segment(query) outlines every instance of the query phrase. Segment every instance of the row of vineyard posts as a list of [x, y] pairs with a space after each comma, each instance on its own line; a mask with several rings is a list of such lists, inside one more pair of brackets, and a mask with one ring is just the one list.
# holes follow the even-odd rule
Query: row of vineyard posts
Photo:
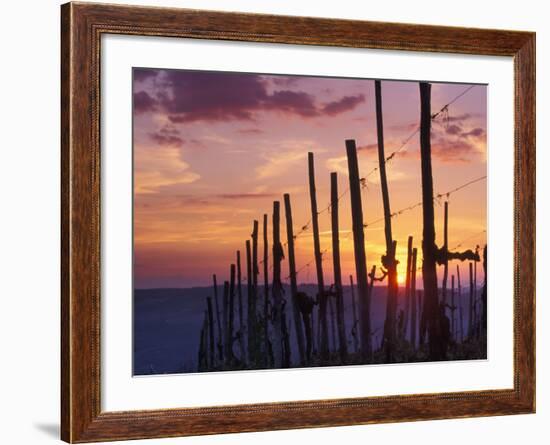
[[[246, 263], [246, 294], [243, 288], [243, 276], [241, 250], [236, 251], [235, 263], [229, 266], [229, 280], [224, 282], [220, 297], [217, 276], [213, 274], [213, 293], [207, 297], [198, 350], [198, 371], [238, 369], [285, 368], [293, 366], [311, 366], [359, 363], [386, 363], [415, 360], [420, 349], [424, 350], [424, 360], [447, 360], [449, 352], [466, 342], [485, 338], [487, 313], [486, 278], [479, 299], [477, 295], [477, 263], [481, 261], [478, 249], [461, 252], [451, 251], [448, 246], [449, 202], [444, 203], [443, 247], [439, 248], [435, 243], [434, 204], [430, 134], [433, 117], [431, 110], [431, 84], [420, 82], [420, 147], [422, 186], [422, 264], [419, 268], [418, 248], [413, 246], [413, 236], [408, 237], [403, 309], [398, 314], [397, 243], [392, 234], [392, 216], [386, 169], [387, 160], [384, 143], [381, 81], [375, 80], [375, 94], [379, 171], [383, 206], [386, 253], [381, 258], [381, 276], [376, 276], [376, 265], [367, 272], [363, 210], [361, 192], [364, 180], [360, 175], [355, 140], [345, 140], [348, 168], [356, 278], [349, 276], [352, 316], [351, 326], [346, 326], [340, 254], [339, 201], [344, 194], [339, 194], [336, 172], [330, 174], [331, 196], [330, 204], [334, 284], [326, 288], [323, 272], [323, 254], [320, 241], [313, 152], [308, 154], [309, 187], [317, 294], [312, 296], [298, 290], [295, 242], [290, 194], [284, 194], [284, 204], [287, 240], [280, 240], [281, 210], [279, 200], [273, 203], [271, 223], [271, 246], [269, 242], [268, 214], [263, 214], [262, 233], [263, 259], [258, 261], [259, 221], [253, 221], [251, 238], [245, 241]], [[371, 303], [374, 281], [386, 282], [387, 290], [385, 322], [379, 344], [374, 345], [371, 324]], [[451, 277], [450, 296], [448, 291], [449, 264], [451, 260], [469, 261], [469, 296], [465, 309], [459, 266]], [[281, 263], [285, 258], [288, 262], [290, 286], [287, 296], [281, 277]], [[438, 288], [436, 266], [443, 266], [442, 286]], [[418, 269], [422, 271], [423, 291], [416, 289]], [[291, 347], [296, 348], [299, 363], [292, 363]], [[263, 285], [259, 287], [260, 262], [263, 267]], [[487, 246], [483, 251], [483, 267], [486, 273]], [[291, 345], [291, 329], [294, 329], [295, 343]], [[466, 309], [468, 327], [463, 327]], [[272, 273], [270, 278], [268, 265], [270, 257]], [[246, 295], [246, 315], [243, 301]]]

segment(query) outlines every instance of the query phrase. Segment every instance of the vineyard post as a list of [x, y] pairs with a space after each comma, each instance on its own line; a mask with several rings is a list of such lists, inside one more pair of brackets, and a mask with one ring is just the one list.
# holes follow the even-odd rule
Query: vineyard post
[[419, 344], [423, 346], [425, 342], [426, 330], [426, 303], [423, 292], [419, 290], [419, 313], [420, 317], [419, 324]]
[[352, 330], [352, 334], [354, 345], [354, 350], [356, 353], [359, 352], [358, 341], [358, 334], [357, 329], [358, 325], [357, 312], [355, 294], [354, 284], [353, 279], [353, 275], [350, 274], [349, 278], [350, 280], [350, 286], [352, 301], [352, 313], [353, 317]]
[[331, 214], [332, 244], [333, 262], [334, 282], [336, 310], [336, 315], [338, 330], [339, 350], [340, 358], [343, 364], [347, 361], [347, 345], [344, 313], [343, 292], [341, 269], [340, 256], [339, 227], [339, 211], [338, 178], [336, 172], [331, 172], [331, 205], [330, 203]]
[[414, 349], [416, 346], [417, 320], [416, 285], [417, 259], [417, 248], [415, 247], [412, 252], [411, 269], [411, 275], [410, 294], [412, 298], [411, 311], [411, 342]]
[[256, 325], [255, 320], [255, 313], [253, 310], [253, 296], [252, 267], [251, 240], [246, 240], [247, 277], [247, 331], [248, 357], [249, 365], [255, 365], [257, 361], [256, 352], [256, 344], [255, 329]]
[[222, 321], [223, 319], [224, 344], [224, 354], [225, 364], [229, 366], [231, 363], [231, 340], [229, 328], [229, 282], [225, 280], [224, 284], [223, 299], [223, 314]]
[[318, 216], [315, 181], [314, 158], [314, 153], [308, 152], [308, 159], [309, 186], [311, 205], [312, 224], [314, 243], [315, 260], [318, 286], [319, 308], [320, 344], [320, 351], [322, 360], [328, 360], [328, 335], [327, 312], [327, 298], [324, 287], [324, 283], [322, 263], [322, 256], [320, 246], [320, 242]]
[[209, 328], [209, 358], [210, 366], [214, 368], [215, 358], [215, 352], [214, 331], [213, 314], [212, 301], [212, 297], [207, 297], [208, 324]]
[[268, 318], [269, 296], [269, 287], [268, 264], [268, 224], [268, 215], [264, 213], [263, 218], [263, 264], [264, 286], [264, 306], [263, 310], [264, 314], [264, 366], [268, 368], [269, 362], [269, 322]]
[[476, 337], [480, 336], [479, 335], [479, 330], [480, 324], [478, 318], [478, 310], [477, 287], [477, 260], [474, 260], [474, 273], [473, 284], [473, 300], [474, 326], [474, 332]]
[[446, 352], [442, 346], [439, 318], [438, 289], [436, 270], [437, 247], [435, 241], [434, 207], [433, 202], [433, 184], [431, 154], [431, 84], [421, 81], [420, 86], [421, 110], [420, 146], [421, 157], [422, 191], [423, 225], [423, 262], [422, 266], [424, 289], [424, 302], [429, 339], [429, 359], [434, 360], [442, 360], [446, 358]]
[[241, 258], [240, 252], [238, 249], [236, 253], [237, 263], [237, 285], [238, 305], [239, 327], [239, 345], [241, 360], [244, 365], [246, 362], [245, 341], [244, 334], [245, 336], [244, 319], [243, 311], [242, 294], [242, 281]]
[[287, 326], [285, 305], [283, 305], [281, 313], [281, 327], [283, 344], [282, 363], [282, 368], [289, 368], [291, 361], [291, 352], [289, 336], [290, 329], [288, 325]]
[[473, 336], [474, 322], [473, 318], [474, 316], [474, 295], [473, 272], [473, 266], [472, 262], [469, 262], [469, 312], [468, 331], [468, 335], [470, 338]]
[[409, 316], [410, 312], [411, 298], [411, 278], [412, 272], [411, 268], [412, 260], [412, 250], [413, 236], [408, 236], [407, 251], [406, 275], [405, 288], [405, 305], [403, 325], [403, 330], [401, 334], [401, 338], [405, 338], [408, 331]]
[[456, 338], [455, 325], [455, 314], [456, 310], [455, 301], [455, 277], [453, 273], [451, 276], [451, 328], [452, 336], [455, 340]]
[[281, 368], [283, 359], [282, 354], [282, 343], [283, 339], [282, 324], [282, 295], [281, 272], [282, 248], [280, 240], [280, 205], [279, 201], [274, 201], [273, 206], [272, 224], [273, 228], [273, 272], [272, 293], [274, 306], [273, 311], [274, 339], [273, 346], [274, 362], [275, 368]]
[[484, 282], [482, 292], [482, 329], [486, 336], [487, 332], [487, 245], [485, 245], [483, 253], [483, 262], [484, 278]]
[[205, 324], [206, 318], [204, 318], [203, 321], [201, 328], [199, 341], [198, 360], [198, 369], [197, 369], [199, 372], [205, 370]]
[[291, 203], [289, 193], [284, 194], [285, 212], [287, 237], [289, 274], [290, 279], [291, 297], [292, 309], [300, 359], [301, 364], [306, 364], [306, 358], [304, 342], [304, 333], [297, 298], [298, 289], [297, 285], [296, 264], [295, 259], [294, 238]]
[[457, 273], [457, 282], [458, 290], [457, 299], [459, 307], [459, 314], [460, 330], [460, 334], [461, 342], [465, 341], [464, 340], [464, 334], [463, 315], [463, 311], [462, 290], [461, 286], [460, 269], [458, 264], [456, 265]]
[[446, 303], [447, 286], [448, 276], [448, 261], [449, 263], [448, 256], [448, 201], [444, 201], [444, 238], [443, 247], [444, 261], [443, 266], [442, 289], [442, 299], [444, 306]]
[[210, 329], [207, 310], [205, 310], [204, 313], [203, 327], [204, 331], [204, 346], [203, 344], [204, 349], [203, 351], [204, 365], [205, 369], [209, 369], [210, 365], [211, 366], [209, 358], [209, 345], [210, 339], [209, 335]]
[[259, 362], [259, 345], [257, 336], [258, 334], [257, 306], [258, 292], [258, 275], [259, 271], [258, 266], [258, 220], [253, 220], [253, 230], [251, 235], [252, 241], [252, 270], [252, 293], [251, 304], [252, 302], [251, 314], [253, 314], [253, 318], [254, 348], [255, 361]]
[[219, 361], [223, 363], [223, 339], [222, 332], [220, 315], [220, 311], [218, 299], [218, 292], [217, 279], [216, 274], [213, 274], [213, 286], [215, 306], [218, 331], [218, 340], [217, 345], [218, 347]]
[[229, 299], [229, 309], [228, 326], [229, 348], [229, 360], [231, 364], [234, 360], [233, 343], [234, 324], [235, 290], [235, 264], [231, 264], [230, 269], [230, 276]]
[[358, 295], [359, 317], [360, 323], [359, 330], [360, 336], [361, 352], [368, 362], [372, 362], [372, 348], [371, 335], [370, 312], [370, 297], [368, 288], [367, 265], [365, 251], [364, 227], [362, 206], [361, 199], [361, 189], [356, 146], [355, 140], [345, 140], [348, 164], [350, 197], [351, 203], [356, 275]]
[[384, 215], [384, 227], [386, 246], [386, 254], [382, 256], [382, 265], [387, 269], [387, 305], [386, 320], [384, 326], [386, 361], [389, 362], [393, 361], [395, 345], [396, 327], [396, 308], [398, 287], [397, 282], [397, 261], [395, 255], [396, 252], [393, 245], [391, 218], [391, 212], [386, 171], [386, 160], [384, 148], [383, 122], [381, 88], [381, 82], [375, 79], [375, 96], [376, 110], [378, 155], [379, 169]]
[[373, 296], [373, 288], [375, 279], [376, 269], [376, 265], [373, 265], [371, 269], [371, 271], [368, 276], [369, 276], [370, 280], [368, 290], [369, 288], [369, 295]]

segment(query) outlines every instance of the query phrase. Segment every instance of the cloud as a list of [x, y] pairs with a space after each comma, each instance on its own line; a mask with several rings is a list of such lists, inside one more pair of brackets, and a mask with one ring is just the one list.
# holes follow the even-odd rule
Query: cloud
[[357, 146], [357, 150], [360, 151], [368, 152], [369, 151], [373, 151], [378, 149], [378, 143], [370, 143], [372, 144], [360, 145], [362, 146]]
[[272, 193], [227, 193], [225, 194], [216, 195], [220, 198], [231, 200], [252, 199], [267, 198], [271, 198], [279, 195]]
[[353, 110], [356, 106], [365, 101], [365, 96], [362, 94], [352, 96], [345, 96], [338, 100], [330, 102], [325, 104], [322, 109], [324, 113], [330, 116], [334, 116], [345, 112]]
[[135, 194], [145, 194], [158, 193], [161, 187], [172, 186], [180, 184], [190, 184], [200, 179], [200, 175], [193, 171], [188, 163], [182, 160], [179, 148], [171, 146], [162, 146], [162, 145], [153, 150], [145, 146], [137, 146], [135, 152]]
[[169, 120], [173, 123], [183, 123], [199, 121], [229, 121], [233, 120], [254, 121], [258, 112], [269, 111], [309, 118], [321, 116], [334, 116], [353, 109], [364, 100], [364, 95], [348, 96], [319, 106], [314, 96], [303, 91], [284, 89], [270, 91], [273, 86], [288, 86], [295, 83], [294, 81], [274, 81], [272, 77], [250, 74], [172, 70], [161, 72], [153, 94], [142, 90], [134, 95], [136, 113], [160, 110], [167, 114]]
[[462, 128], [459, 126], [454, 124], [452, 125], [448, 125], [450, 126], [446, 127], [445, 132], [450, 135], [457, 135], [461, 133], [462, 132]]
[[342, 156], [340, 157], [336, 157], [327, 159], [325, 164], [327, 169], [332, 172], [336, 172], [343, 175], [348, 176], [348, 171], [347, 156]]
[[263, 130], [256, 128], [243, 128], [245, 129], [240, 129], [237, 131], [239, 134], [248, 135], [257, 135], [262, 134], [265, 132]]
[[156, 106], [157, 104], [155, 99], [150, 96], [146, 91], [140, 91], [133, 94], [133, 104], [134, 112], [138, 114], [144, 113], [156, 110]]
[[274, 85], [288, 87], [294, 85], [301, 80], [301, 77], [297, 76], [270, 76], [269, 78], [273, 83]]
[[142, 82], [147, 80], [147, 79], [156, 77], [158, 73], [158, 70], [154, 69], [140, 68], [135, 68], [133, 71], [133, 78], [135, 82]]
[[[307, 140], [288, 140], [282, 142], [275, 147], [263, 153], [264, 163], [256, 167], [256, 179], [263, 180], [280, 176], [288, 173], [289, 169], [298, 166], [303, 167], [305, 158], [307, 157], [307, 153], [315, 146], [314, 142]], [[317, 148], [317, 154], [325, 150]]]
[[186, 142], [181, 137], [179, 131], [174, 127], [170, 125], [166, 125], [159, 130], [158, 131], [149, 133], [149, 137], [156, 143], [163, 146], [181, 146]]
[[471, 162], [473, 157], [479, 157], [480, 151], [476, 145], [464, 139], [453, 139], [451, 140], [443, 138], [436, 138], [432, 143], [431, 149], [432, 153], [432, 158], [444, 162], [462, 162], [466, 163]]
[[296, 92], [288, 90], [281, 91], [275, 91], [264, 104], [265, 109], [278, 111], [280, 112], [299, 115], [303, 117], [311, 117], [319, 115], [319, 113], [315, 105], [313, 96], [304, 92]]
[[479, 127], [478, 127], [466, 132], [462, 133], [460, 137], [467, 138], [467, 137], [480, 138], [485, 137], [485, 130]]
[[444, 118], [448, 122], [463, 122], [472, 118], [474, 115], [470, 113], [466, 113], [459, 115], [455, 116], [449, 115]]

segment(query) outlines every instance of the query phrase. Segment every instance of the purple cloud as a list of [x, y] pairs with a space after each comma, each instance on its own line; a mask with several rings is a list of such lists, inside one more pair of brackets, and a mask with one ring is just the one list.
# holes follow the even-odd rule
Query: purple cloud
[[135, 82], [142, 82], [150, 78], [156, 77], [157, 73], [158, 75], [158, 70], [153, 69], [141, 68], [134, 68], [133, 73], [133, 78]]
[[332, 116], [346, 112], [351, 110], [361, 103], [365, 101], [365, 96], [362, 94], [354, 96], [345, 96], [338, 100], [327, 103], [323, 106], [323, 112], [328, 115]]
[[181, 137], [179, 131], [175, 127], [171, 126], [165, 126], [156, 132], [149, 133], [149, 137], [155, 142], [159, 145], [166, 146], [182, 145], [186, 142]]
[[[364, 100], [364, 95], [347, 96], [319, 107], [315, 101], [315, 97], [305, 92], [286, 89], [269, 92], [269, 86], [275, 84], [262, 75], [216, 72], [188, 71], [171, 70], [162, 72], [158, 79], [163, 81], [157, 84], [157, 91], [153, 94], [142, 91], [135, 93], [136, 113], [158, 110], [167, 112], [169, 120], [173, 123], [180, 123], [202, 121], [254, 120], [256, 112], [269, 111], [309, 118], [324, 115], [333, 116], [351, 110]], [[294, 83], [287, 79], [282, 84], [289, 85]]]
[[156, 102], [146, 91], [140, 91], [133, 94], [133, 105], [135, 113], [139, 114], [148, 112], [156, 110]]
[[462, 133], [462, 128], [458, 125], [453, 124], [446, 127], [445, 132], [450, 135], [458, 135]]
[[466, 132], [462, 133], [461, 136], [462, 137], [466, 138], [469, 137], [480, 138], [485, 136], [485, 130], [479, 127], [478, 127]]
[[288, 90], [284, 90], [282, 91], [275, 91], [272, 95], [268, 96], [268, 100], [265, 101], [265, 109], [278, 111], [280, 112], [299, 115], [303, 117], [311, 117], [316, 116], [319, 114], [315, 106], [313, 97], [305, 92], [296, 92]]

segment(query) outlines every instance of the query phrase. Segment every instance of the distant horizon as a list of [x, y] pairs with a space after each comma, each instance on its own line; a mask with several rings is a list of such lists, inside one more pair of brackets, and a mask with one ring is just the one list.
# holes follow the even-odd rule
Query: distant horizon
[[[139, 288], [135, 287], [134, 291], [168, 290], [178, 290], [199, 289], [212, 288], [214, 285], [206, 285], [202, 286], [176, 287], [161, 287], [143, 288]], [[297, 286], [317, 286], [317, 282], [312, 282], [310, 283], [298, 283]], [[374, 284], [373, 287], [376, 288], [387, 288], [387, 284]], [[469, 284], [461, 286], [464, 295], [469, 288]], [[478, 281], [476, 287], [478, 289], [483, 287], [483, 282]], [[399, 289], [406, 288], [406, 285], [399, 283], [398, 286]], [[350, 283], [341, 285], [344, 288], [350, 288]], [[218, 283], [218, 288], [223, 288], [223, 282]], [[418, 287], [417, 285], [416, 290], [424, 290], [423, 287]], [[290, 287], [290, 284], [286, 283], [283, 283], [283, 286]], [[264, 288], [263, 284], [258, 284], [258, 288]], [[450, 296], [450, 289], [448, 286], [447, 290]], [[243, 283], [243, 287], [246, 288], [246, 283]], [[455, 287], [455, 292], [459, 289]], [[437, 288], [441, 289], [441, 285]], [[262, 299], [262, 296], [258, 297]]]

